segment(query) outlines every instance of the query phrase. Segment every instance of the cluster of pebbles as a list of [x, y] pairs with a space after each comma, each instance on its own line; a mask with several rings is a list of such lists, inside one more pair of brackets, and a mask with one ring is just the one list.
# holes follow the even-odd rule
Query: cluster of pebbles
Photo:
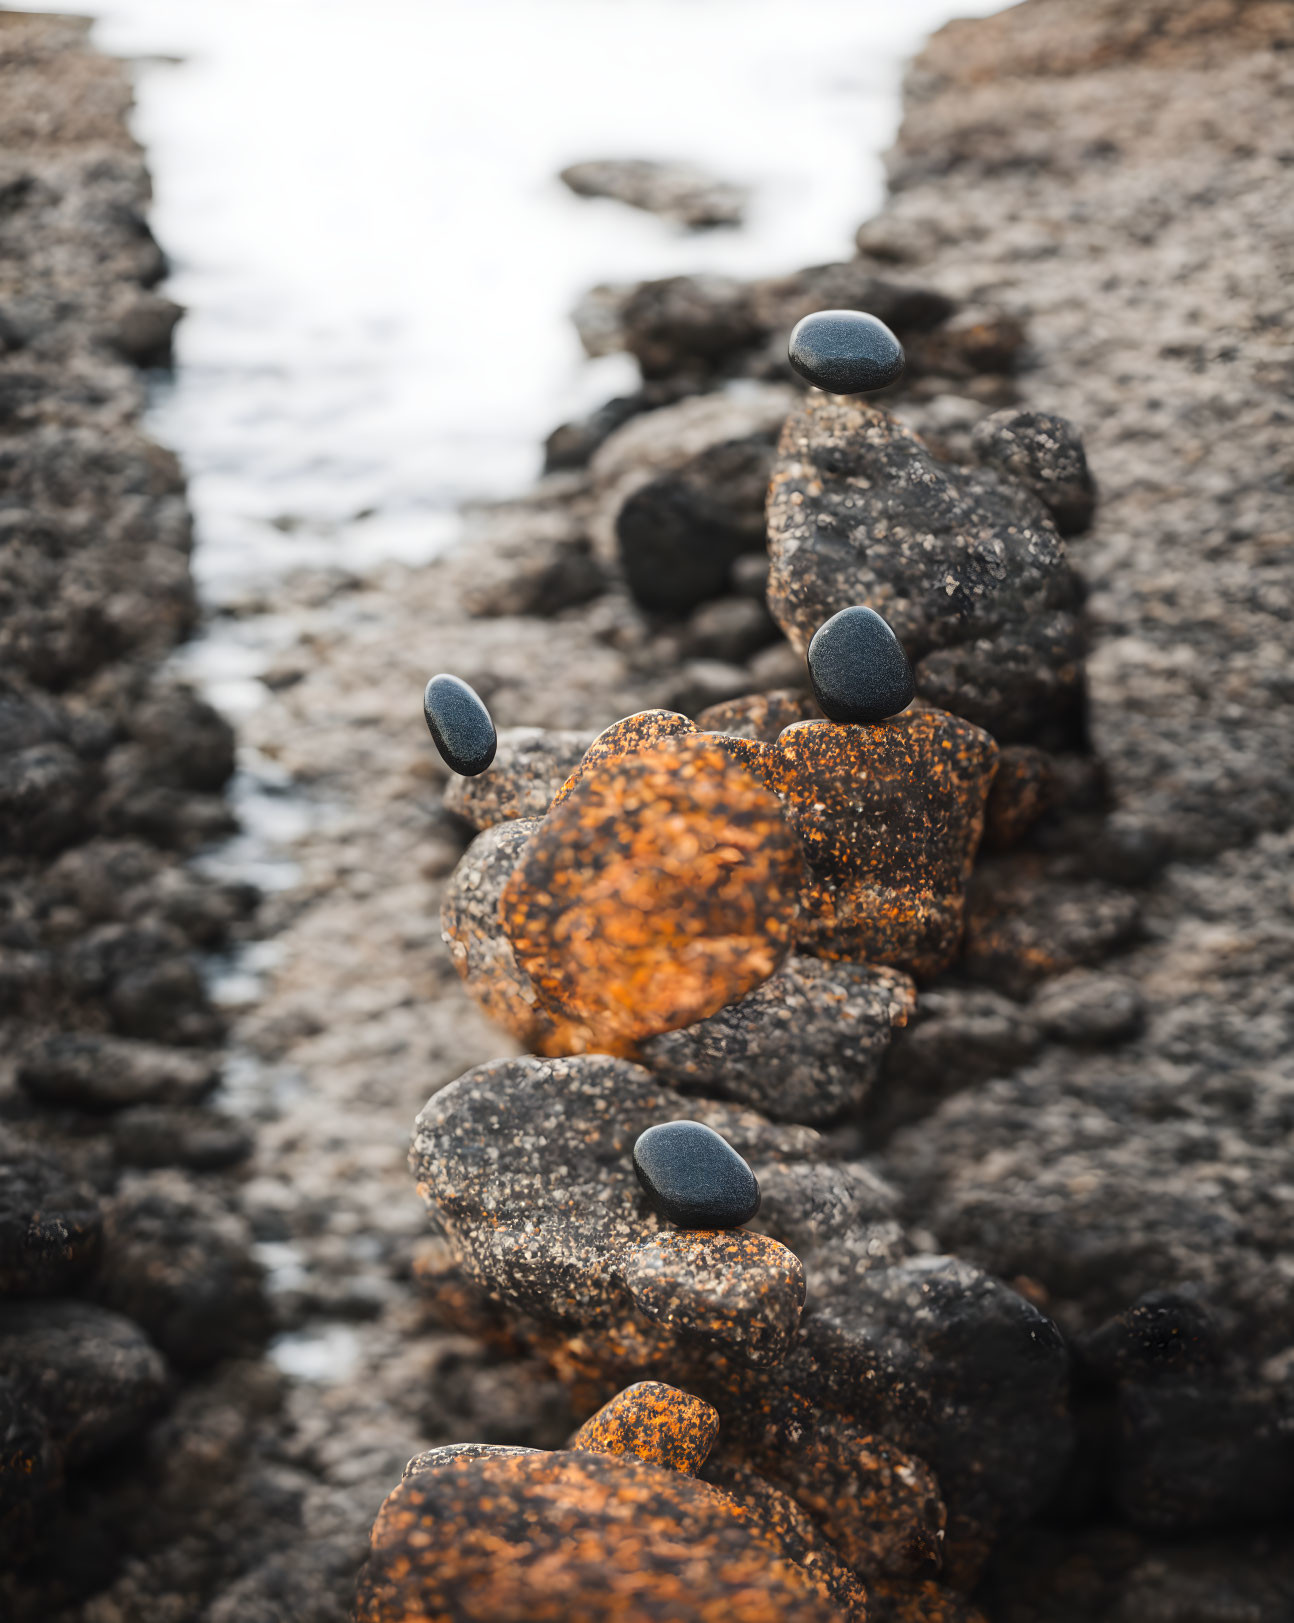
[[[411, 1161], [444, 1249], [422, 1281], [449, 1321], [470, 1330], [493, 1318], [544, 1355], [584, 1400], [607, 1399], [562, 1452], [457, 1446], [419, 1455], [378, 1519], [358, 1612], [369, 1623], [415, 1615], [507, 1618], [957, 1619], [977, 1616], [966, 1599], [1001, 1533], [1056, 1491], [1070, 1450], [1069, 1354], [1059, 1329], [1029, 1298], [967, 1262], [921, 1249], [899, 1222], [897, 1197], [862, 1160], [850, 1131], [895, 1032], [962, 948], [968, 892], [1005, 743], [1029, 766], [1070, 737], [1082, 674], [1075, 587], [1048, 495], [1088, 481], [1077, 432], [1059, 419], [1008, 413], [985, 444], [1011, 443], [1018, 472], [991, 455], [973, 472], [941, 466], [883, 409], [813, 392], [790, 414], [779, 441], [769, 496], [770, 602], [788, 639], [806, 651], [810, 687], [733, 700], [696, 718], [657, 708], [615, 722], [583, 749], [559, 735], [497, 741], [485, 705], [447, 675], [427, 685], [426, 718], [443, 757], [461, 772], [451, 804], [482, 828], [450, 880], [443, 911], [446, 944], [471, 994], [531, 1053], [479, 1066], [435, 1095], [417, 1120]], [[810, 381], [872, 390], [895, 382], [903, 349], [880, 320], [847, 310], [806, 317], [792, 335], [792, 362]], [[1018, 837], [1046, 806], [1034, 770], [1005, 774], [995, 820]]]

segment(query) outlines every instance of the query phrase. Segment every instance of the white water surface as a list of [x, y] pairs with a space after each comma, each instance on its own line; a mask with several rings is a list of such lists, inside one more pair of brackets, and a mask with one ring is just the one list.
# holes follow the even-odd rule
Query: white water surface
[[[799, 0], [218, 0], [107, 0], [94, 6], [96, 44], [135, 61], [136, 129], [155, 179], [154, 229], [173, 265], [166, 291], [186, 306], [173, 377], [157, 383], [148, 428], [184, 460], [198, 529], [195, 570], [209, 609], [295, 565], [330, 563], [358, 569], [383, 556], [425, 560], [452, 538], [461, 501], [513, 493], [538, 471], [542, 437], [560, 421], [634, 385], [634, 367], [624, 356], [585, 361], [566, 314], [590, 284], [698, 270], [764, 275], [850, 255], [853, 229], [882, 202], [881, 153], [897, 129], [902, 62], [948, 16], [1000, 10], [1001, 0]], [[555, 177], [567, 162], [605, 156], [683, 158], [754, 188], [746, 227], [692, 235], [612, 201], [575, 199]], [[234, 711], [247, 706], [260, 651], [236, 646], [202, 651], [203, 674]]]

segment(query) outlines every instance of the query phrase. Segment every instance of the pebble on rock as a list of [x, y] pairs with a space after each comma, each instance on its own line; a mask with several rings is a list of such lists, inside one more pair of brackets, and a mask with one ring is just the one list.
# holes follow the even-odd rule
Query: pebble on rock
[[714, 1130], [696, 1121], [674, 1121], [650, 1127], [638, 1137], [632, 1154], [637, 1178], [659, 1212], [671, 1223], [691, 1229], [730, 1229], [742, 1226], [758, 1212], [760, 1200], [758, 1181], [745, 1160]]
[[915, 682], [906, 652], [886, 620], [866, 605], [854, 605], [838, 611], [815, 632], [807, 650], [807, 663], [814, 694], [825, 716], [834, 723], [875, 724], [904, 711], [915, 697]]
[[644, 1380], [624, 1389], [584, 1422], [567, 1445], [570, 1450], [634, 1456], [669, 1469], [695, 1476], [708, 1457], [719, 1430], [719, 1416], [713, 1406], [696, 1396], [665, 1383]]
[[788, 354], [792, 368], [813, 385], [831, 394], [852, 395], [880, 390], [896, 382], [903, 373], [905, 362], [903, 347], [895, 335], [879, 318], [858, 310], [842, 309], [813, 312], [801, 319], [791, 331]]
[[424, 692], [424, 715], [434, 743], [442, 758], [453, 771], [467, 777], [477, 776], [489, 767], [494, 758], [497, 744], [495, 727], [485, 704], [469, 685], [456, 676], [442, 673], [431, 677]]

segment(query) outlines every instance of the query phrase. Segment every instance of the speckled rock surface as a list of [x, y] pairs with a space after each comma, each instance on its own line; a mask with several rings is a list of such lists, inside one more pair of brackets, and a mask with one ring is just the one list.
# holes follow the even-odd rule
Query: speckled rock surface
[[982, 829], [985, 803], [996, 761], [994, 741], [974, 725], [938, 711], [916, 711], [872, 727], [843, 727], [824, 722], [799, 723], [782, 734], [776, 747], [787, 816], [803, 848], [808, 872], [796, 934], [798, 948], [828, 958], [846, 958], [895, 965], [922, 978], [946, 966], [955, 955], [961, 932], [964, 890]]
[[1074, 425], [1055, 415], [1011, 407], [980, 420], [972, 435], [971, 445], [984, 463], [996, 468], [1030, 489], [1046, 506], [1062, 536], [1073, 535], [1089, 527], [1097, 496], [1080, 434]]
[[1082, 651], [1075, 617], [1078, 587], [1052, 520], [1035, 495], [1007, 475], [937, 464], [915, 436], [882, 410], [810, 395], [786, 422], [769, 496], [770, 608], [796, 647], [804, 650], [822, 622], [850, 604], [866, 603], [890, 623], [913, 663], [918, 694], [973, 720], [1004, 742], [1056, 730], [1077, 702]]
[[815, 1124], [831, 1120], [849, 1106], [861, 1104], [877, 1074], [893, 1030], [904, 1025], [916, 1004], [916, 988], [901, 970], [850, 963], [835, 963], [795, 954], [762, 986], [705, 1020], [646, 1040], [638, 1051], [642, 1062], [671, 1084], [730, 1098], [776, 1119]]
[[553, 804], [561, 804], [595, 767], [638, 753], [665, 739], [694, 733], [699, 729], [688, 717], [677, 712], [657, 708], [634, 713], [613, 723], [598, 733], [554, 795]]
[[775, 797], [707, 738], [680, 737], [588, 770], [571, 793], [550, 812], [527, 845], [500, 903], [505, 930], [540, 999], [554, 1015], [589, 1027], [592, 1046], [619, 1045], [706, 1017], [769, 977], [789, 951], [801, 869], [800, 851]]
[[756, 1516], [725, 1493], [684, 1474], [636, 1459], [591, 1452], [454, 1458], [437, 1469], [425, 1466], [386, 1500], [374, 1529], [369, 1564], [361, 1580], [356, 1613], [358, 1623], [396, 1623], [413, 1616], [450, 1617], [491, 1623], [693, 1623], [832, 1623], [839, 1616], [824, 1588], [780, 1553], [776, 1539]]
[[620, 1455], [628, 1454], [669, 1469], [695, 1476], [708, 1457], [719, 1429], [719, 1416], [712, 1406], [691, 1394], [658, 1382], [639, 1382], [623, 1390], [583, 1423], [567, 1445], [569, 1449]]
[[783, 689], [746, 696], [711, 706], [696, 716], [696, 726], [702, 731], [773, 743], [785, 728], [803, 720], [821, 719], [821, 713], [810, 692], [794, 689]]
[[496, 756], [488, 771], [473, 778], [454, 776], [443, 795], [446, 808], [482, 831], [504, 821], [542, 818], [560, 789], [580, 762], [593, 741], [593, 734], [571, 730], [522, 727], [500, 729]]
[[98, 1261], [102, 1237], [102, 1210], [94, 1191], [68, 1172], [56, 1156], [38, 1151], [12, 1134], [0, 1133], [0, 1295], [48, 1295], [75, 1288]]

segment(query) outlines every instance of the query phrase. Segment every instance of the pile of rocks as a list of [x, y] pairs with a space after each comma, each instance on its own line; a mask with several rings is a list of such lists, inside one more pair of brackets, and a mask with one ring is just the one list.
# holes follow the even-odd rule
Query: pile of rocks
[[199, 958], [245, 926], [256, 894], [184, 867], [185, 856], [234, 827], [222, 790], [234, 769], [233, 732], [208, 704], [160, 672], [161, 661], [197, 618], [189, 566], [190, 522], [178, 463], [139, 432], [145, 390], [137, 367], [164, 361], [179, 308], [152, 290], [165, 265], [146, 223], [148, 177], [125, 122], [130, 96], [123, 68], [86, 50], [84, 23], [11, 15], [0, 17], [0, 1171], [0, 1396], [6, 1441], [0, 1466], [0, 1539], [54, 1574], [43, 1605], [110, 1570], [117, 1556], [101, 1533], [69, 1535], [60, 1490], [141, 1432], [174, 1395], [179, 1379], [262, 1344], [269, 1320], [248, 1232], [223, 1173], [250, 1154], [248, 1129], [206, 1103], [220, 1076], [223, 1022], [207, 991]]

